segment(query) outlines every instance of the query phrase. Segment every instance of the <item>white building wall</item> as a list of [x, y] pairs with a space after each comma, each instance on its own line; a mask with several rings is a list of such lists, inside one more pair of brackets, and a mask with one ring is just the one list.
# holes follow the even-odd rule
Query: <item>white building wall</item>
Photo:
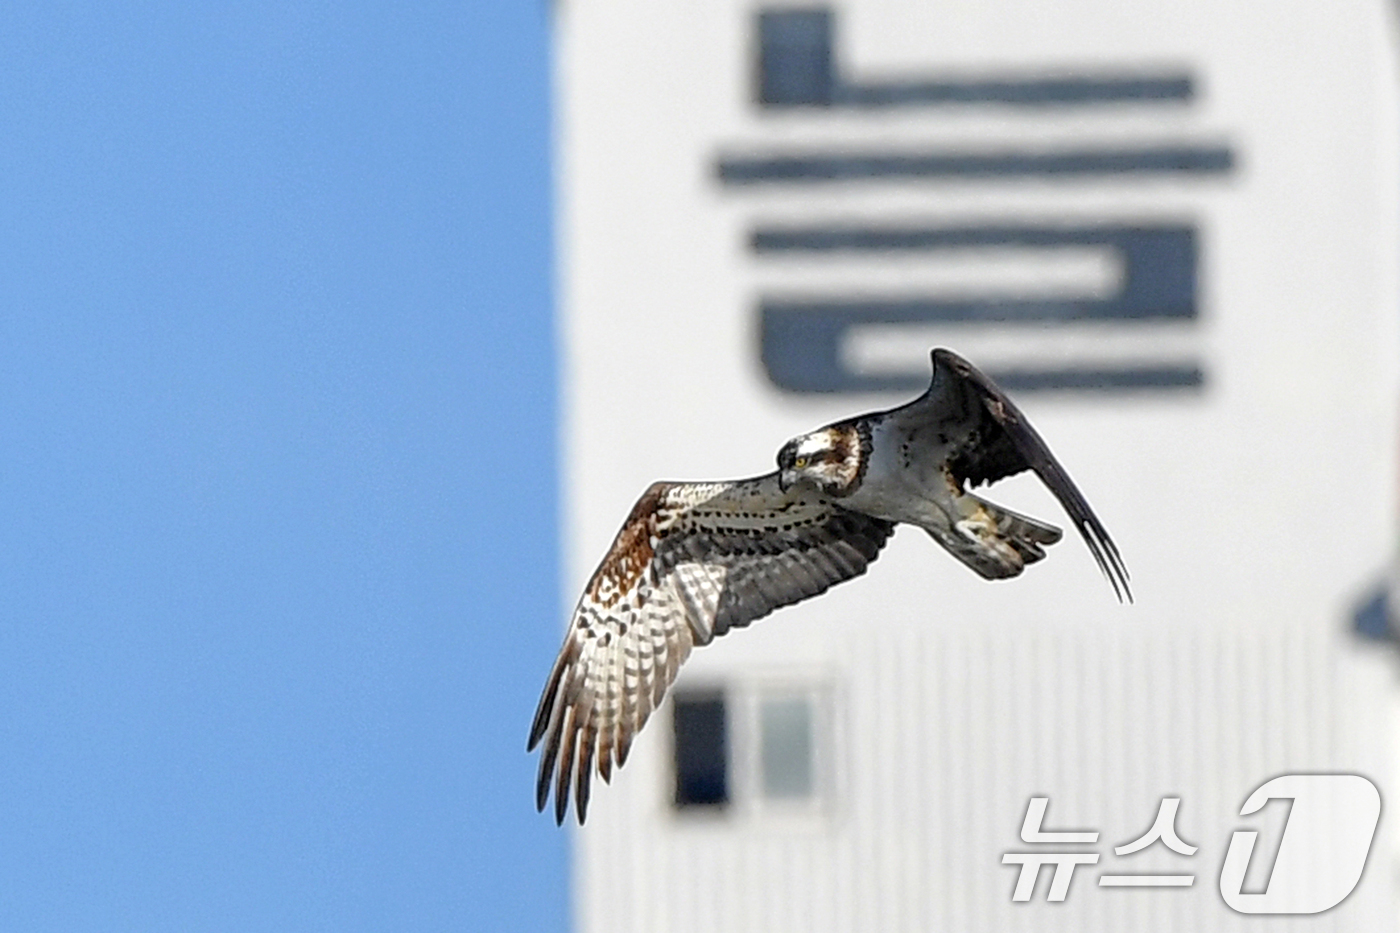
[[[888, 627], [867, 637], [857, 622], [834, 622], [844, 647], [827, 671], [844, 687], [840, 795], [830, 813], [806, 821], [677, 818], [670, 809], [665, 737], [659, 734], [613, 787], [599, 793], [577, 846], [576, 879], [581, 928], [593, 930], [794, 930], [811, 931], [1038, 930], [1383, 930], [1395, 927], [1392, 845], [1381, 842], [1357, 892], [1339, 908], [1316, 917], [1270, 919], [1233, 914], [1215, 890], [1231, 831], [1251, 827], [1237, 815], [1248, 791], [1279, 773], [1344, 770], [1381, 778], [1391, 773], [1385, 723], [1390, 710], [1369, 708], [1395, 692], [1390, 660], [1289, 626], [1273, 632], [1136, 631], [1128, 626], [1055, 628], [1015, 622], [988, 633], [933, 625]], [[1000, 864], [1002, 852], [1031, 850], [1016, 837], [1030, 796], [1050, 796], [1046, 828], [1100, 830], [1099, 845], [1040, 848], [1100, 852], [1100, 865], [1077, 871], [1064, 904], [1044, 903], [1049, 869], [1029, 905], [1010, 902], [1017, 869]], [[1145, 833], [1164, 795], [1183, 798], [1176, 829], [1198, 852], [1188, 859], [1155, 847], [1120, 859], [1111, 850]], [[1139, 873], [1194, 873], [1195, 885], [1185, 890], [1107, 890], [1094, 886], [1100, 872]], [[764, 675], [748, 651], [723, 673], [735, 679]]]
[[[578, 592], [636, 497], [651, 480], [731, 477], [767, 471], [786, 437], [857, 411], [895, 403], [914, 393], [799, 394], [776, 389], [763, 369], [755, 307], [763, 294], [862, 288], [896, 293], [907, 281], [957, 294], [960, 265], [896, 257], [759, 259], [747, 247], [753, 228], [816, 223], [1190, 222], [1200, 238], [1199, 317], [1183, 326], [978, 327], [943, 325], [868, 330], [866, 351], [921, 368], [935, 342], [980, 362], [1058, 352], [1058, 340], [1193, 356], [1206, 373], [1200, 390], [1126, 393], [1015, 393], [1113, 533], [1132, 572], [1137, 605], [1118, 607], [1080, 542], [1069, 537], [1019, 580], [989, 585], [958, 565], [914, 529], [901, 530], [868, 575], [696, 652], [679, 684], [813, 683], [830, 693], [830, 806], [804, 818], [755, 813], [737, 805], [717, 820], [676, 816], [671, 807], [667, 716], [650, 723], [613, 785], [595, 790], [588, 826], [575, 836], [577, 925], [581, 930], [1067, 930], [1394, 929], [1397, 868], [1393, 844], [1395, 683], [1391, 657], [1355, 644], [1344, 628], [1356, 601], [1383, 573], [1393, 544], [1397, 378], [1397, 109], [1392, 20], [1381, 0], [1273, 5], [1211, 0], [1159, 4], [861, 0], [837, 3], [839, 60], [855, 76], [1006, 73], [1139, 64], [1187, 69], [1197, 86], [1190, 104], [1026, 111], [1003, 107], [764, 111], [753, 105], [754, 3], [566, 0], [557, 9], [568, 599]], [[1215, 890], [1221, 862], [1247, 792], [1280, 772], [1361, 772], [1382, 787], [1382, 833], [1360, 888], [1339, 908], [1314, 918], [1265, 920], [1232, 914]], [[1228, 146], [1234, 168], [1214, 175], [868, 181], [814, 185], [724, 185], [717, 175], [721, 158], [804, 149], [960, 150], [1136, 145], [1154, 140]], [[1010, 903], [1016, 872], [1000, 856], [1029, 848], [1016, 837], [1029, 797], [1050, 796], [1048, 826], [1100, 830], [1100, 865], [1078, 871], [1066, 903]], [[1201, 850], [1188, 859], [1154, 848], [1121, 860], [1111, 850], [1146, 830], [1162, 796], [1182, 798], [1178, 830]], [[1190, 890], [1099, 890], [1101, 871], [1189, 870]], [[1064, 513], [1034, 481], [1020, 476], [989, 497], [1060, 524]]]

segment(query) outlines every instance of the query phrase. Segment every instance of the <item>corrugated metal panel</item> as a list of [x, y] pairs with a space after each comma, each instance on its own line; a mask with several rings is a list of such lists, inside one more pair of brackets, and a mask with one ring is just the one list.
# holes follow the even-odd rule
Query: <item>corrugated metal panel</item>
[[[595, 795], [595, 810], [579, 839], [580, 929], [587, 931], [794, 931], [1235, 930], [1374, 930], [1393, 926], [1394, 860], [1382, 832], [1361, 885], [1341, 907], [1317, 917], [1268, 919], [1236, 915], [1224, 905], [1216, 886], [1231, 831], [1253, 823], [1237, 815], [1248, 792], [1279, 773], [1358, 769], [1387, 788], [1393, 711], [1375, 701], [1393, 694], [1388, 659], [1327, 634], [1292, 627], [1221, 631], [1197, 627], [1150, 631], [1127, 623], [1041, 630], [852, 626], [823, 677], [835, 678], [837, 795], [830, 812], [804, 820], [770, 820], [741, 808], [715, 819], [679, 818], [668, 809], [668, 736], [651, 734], [613, 786]], [[1000, 864], [1003, 852], [1033, 850], [1017, 838], [1029, 797], [1049, 796], [1045, 828], [1099, 830], [1100, 864], [1078, 869], [1064, 904], [1045, 904], [1046, 867], [1030, 904], [1011, 903], [1017, 868]], [[1158, 846], [1119, 859], [1111, 850], [1145, 833], [1165, 796], [1182, 798], [1176, 829], [1198, 852], [1188, 859]], [[1154, 872], [1195, 874], [1191, 889], [1101, 889], [1098, 874]], [[736, 683], [773, 676], [773, 661], [742, 647], [723, 659]]]

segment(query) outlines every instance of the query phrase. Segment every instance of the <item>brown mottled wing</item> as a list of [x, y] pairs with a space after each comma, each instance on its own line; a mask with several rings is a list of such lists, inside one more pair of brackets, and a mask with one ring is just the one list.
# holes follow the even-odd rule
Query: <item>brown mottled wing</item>
[[842, 509], [809, 490], [781, 491], [775, 473], [745, 481], [700, 484], [656, 483], [640, 498], [578, 602], [562, 649], [545, 686], [530, 733], [528, 750], [544, 742], [537, 783], [537, 805], [542, 811], [553, 789], [556, 821], [563, 822], [572, 784], [579, 823], [585, 819], [593, 766], [605, 781], [625, 762], [632, 740], [660, 701], [692, 648], [864, 572], [892, 532], [892, 523]]
[[1111, 537], [1071, 478], [1021, 411], [991, 379], [966, 360], [945, 348], [932, 351], [933, 377], [927, 394], [894, 414], [930, 419], [950, 440], [949, 466], [955, 477], [975, 487], [1031, 468], [1040, 478], [1066, 510], [1119, 599], [1132, 601], [1128, 572]]

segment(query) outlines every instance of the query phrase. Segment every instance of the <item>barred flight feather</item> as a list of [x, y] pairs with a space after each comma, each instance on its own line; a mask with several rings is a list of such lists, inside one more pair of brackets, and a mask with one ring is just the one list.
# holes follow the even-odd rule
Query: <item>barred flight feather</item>
[[606, 781], [625, 761], [633, 739], [662, 700], [692, 648], [863, 573], [893, 531], [891, 522], [847, 511], [810, 492], [780, 490], [776, 473], [732, 483], [657, 483], [642, 495], [584, 592], [536, 712], [529, 739], [529, 750], [544, 742], [536, 788], [536, 807], [544, 809], [553, 791], [556, 821], [563, 822], [572, 788], [576, 815], [581, 824], [586, 816], [593, 770]]

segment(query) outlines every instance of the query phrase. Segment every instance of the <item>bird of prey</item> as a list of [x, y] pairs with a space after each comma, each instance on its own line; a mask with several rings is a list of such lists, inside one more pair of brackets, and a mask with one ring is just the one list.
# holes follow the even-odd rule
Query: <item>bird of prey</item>
[[543, 742], [536, 792], [537, 808], [543, 810], [553, 789], [556, 822], [563, 823], [572, 784], [578, 822], [585, 820], [594, 765], [605, 783], [625, 761], [633, 739], [657, 706], [692, 648], [864, 573], [900, 522], [919, 527], [959, 560], [988, 580], [1017, 576], [1062, 537], [1060, 529], [993, 504], [967, 490], [1027, 470], [1035, 471], [1066, 511], [1120, 600], [1131, 600], [1127, 570], [1108, 532], [1043, 440], [1008, 397], [982, 372], [950, 350], [933, 350], [930, 389], [906, 405], [841, 421], [789, 440], [778, 452], [776, 472], [728, 482], [657, 482], [637, 502], [582, 594], [533, 719], [527, 751]]

